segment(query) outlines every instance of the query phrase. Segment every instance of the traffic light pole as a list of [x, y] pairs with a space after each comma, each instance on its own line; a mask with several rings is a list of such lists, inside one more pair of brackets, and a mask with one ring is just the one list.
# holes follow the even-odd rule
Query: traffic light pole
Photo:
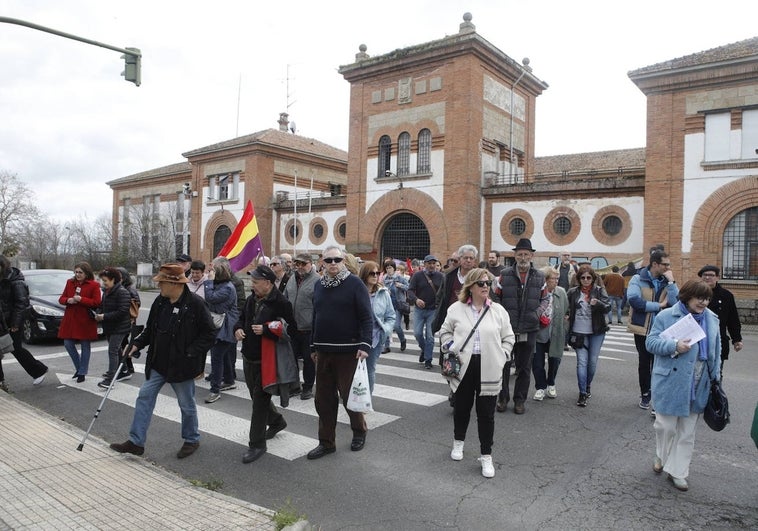
[[121, 48], [61, 31], [18, 19], [0, 16], [0, 23], [6, 23], [19, 25], [78, 41], [123, 53], [126, 64], [126, 70], [123, 75], [125, 75], [127, 81], [134, 82], [138, 87], [141, 83], [140, 77], [140, 61], [142, 56], [140, 50], [136, 48]]

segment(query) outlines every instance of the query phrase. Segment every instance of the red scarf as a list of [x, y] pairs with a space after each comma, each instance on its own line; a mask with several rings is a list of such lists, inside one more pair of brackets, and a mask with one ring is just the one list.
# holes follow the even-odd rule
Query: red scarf
[[581, 292], [586, 300], [588, 301], [590, 300], [590, 296], [593, 285], [591, 284], [588, 286], [581, 286]]
[[[277, 369], [276, 346], [276, 341], [263, 335], [261, 338], [261, 370], [262, 388], [264, 389], [269, 386], [277, 384]], [[280, 326], [268, 329], [279, 338], [283, 331], [283, 327], [279, 321], [274, 321]], [[263, 326], [268, 327], [270, 323], [264, 323]]]

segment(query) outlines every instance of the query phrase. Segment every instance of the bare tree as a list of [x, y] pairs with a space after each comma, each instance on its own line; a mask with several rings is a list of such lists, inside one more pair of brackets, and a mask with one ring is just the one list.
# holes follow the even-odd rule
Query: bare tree
[[0, 252], [7, 256], [13, 256], [17, 254], [21, 246], [20, 233], [24, 226], [35, 224], [36, 219], [40, 218], [39, 211], [33, 202], [33, 194], [30, 188], [13, 173], [4, 170], [0, 172]]
[[175, 203], [158, 203], [146, 201], [142, 204], [129, 206], [124, 210], [118, 245], [118, 255], [128, 257], [130, 268], [138, 262], [148, 262], [158, 264], [173, 260], [176, 255], [177, 228]]

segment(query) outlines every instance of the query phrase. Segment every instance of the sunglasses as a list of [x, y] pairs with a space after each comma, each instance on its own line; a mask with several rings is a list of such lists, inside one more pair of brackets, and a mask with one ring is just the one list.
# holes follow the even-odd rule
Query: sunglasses
[[278, 266], [282, 264], [279, 263], [274, 262], [270, 263], [270, 266]]
[[379, 272], [377, 271], [372, 271], [367, 273], [369, 274], [367, 275], [374, 277], [378, 276], [379, 274]]
[[489, 287], [492, 285], [492, 281], [490, 280], [483, 280], [485, 281], [479, 280], [481, 281], [476, 281], [476, 285], [479, 287]]
[[581, 276], [580, 279], [583, 280], [591, 280], [594, 278], [591, 276]]
[[328, 264], [336, 263], [340, 263], [344, 260], [343, 259], [342, 257], [336, 257], [332, 258], [330, 257], [328, 258], [324, 258], [323, 261]]

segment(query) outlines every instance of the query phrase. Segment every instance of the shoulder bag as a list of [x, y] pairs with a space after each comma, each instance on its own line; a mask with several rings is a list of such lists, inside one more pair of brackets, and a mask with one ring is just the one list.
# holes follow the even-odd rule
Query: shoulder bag
[[[440, 351], [440, 362], [441, 374], [446, 377], [458, 379], [459, 378], [462, 365], [459, 355], [454, 351], [449, 348], [452, 346], [452, 341], [445, 346], [441, 346]], [[489, 308], [488, 304], [484, 308], [477, 321], [460, 348], [459, 352], [463, 350], [473, 335]]]
[[714, 431], [722, 431], [730, 421], [730, 416], [727, 397], [721, 385], [721, 382], [713, 379], [711, 371], [710, 363], [706, 362], [708, 369], [708, 374], [710, 381], [710, 391], [709, 398], [703, 413], [703, 417], [707, 425]]

